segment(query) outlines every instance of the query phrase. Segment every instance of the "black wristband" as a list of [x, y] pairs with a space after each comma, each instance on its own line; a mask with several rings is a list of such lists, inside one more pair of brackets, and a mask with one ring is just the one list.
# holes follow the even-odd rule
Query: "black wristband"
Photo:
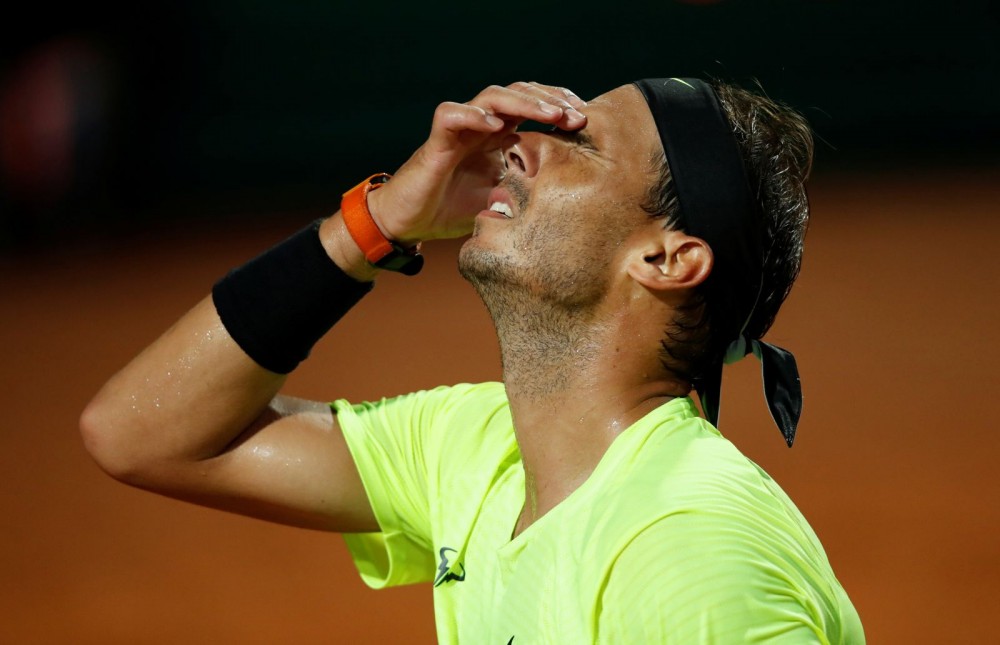
[[244, 352], [260, 366], [279, 374], [287, 374], [308, 356], [315, 343], [354, 305], [372, 289], [373, 283], [360, 282], [347, 275], [330, 258], [320, 242], [318, 231], [321, 220], [317, 221], [242, 266], [231, 271], [214, 285], [212, 292], [213, 302], [225, 328]]

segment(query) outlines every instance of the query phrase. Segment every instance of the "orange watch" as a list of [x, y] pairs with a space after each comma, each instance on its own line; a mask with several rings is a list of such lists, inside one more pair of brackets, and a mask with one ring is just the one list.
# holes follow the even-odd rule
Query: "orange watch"
[[368, 207], [367, 198], [370, 191], [380, 188], [391, 176], [385, 173], [378, 173], [364, 180], [344, 194], [341, 203], [341, 213], [348, 231], [355, 242], [364, 254], [368, 262], [377, 267], [411, 276], [416, 274], [423, 268], [424, 258], [419, 252], [419, 245], [407, 249], [386, 238], [375, 222]]

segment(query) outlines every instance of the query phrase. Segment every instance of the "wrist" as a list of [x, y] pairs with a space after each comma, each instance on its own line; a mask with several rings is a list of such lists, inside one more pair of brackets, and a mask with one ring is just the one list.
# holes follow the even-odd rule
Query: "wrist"
[[423, 265], [423, 258], [420, 254], [418, 245], [405, 247], [385, 232], [371, 212], [369, 198], [389, 180], [390, 176], [384, 173], [379, 173], [364, 180], [343, 194], [340, 215], [349, 235], [369, 263], [379, 268], [412, 276], [418, 273]]
[[386, 214], [400, 212], [400, 205], [395, 203], [396, 193], [387, 186], [378, 190], [372, 190], [368, 193], [367, 202], [372, 219], [385, 238], [405, 248], [415, 247], [425, 240], [411, 235], [404, 231], [397, 230], [386, 225]]
[[369, 191], [367, 198], [367, 203], [371, 217], [381, 233], [386, 239], [394, 241], [403, 246], [415, 246], [420, 240], [409, 241], [397, 235], [383, 224], [383, 215], [388, 212], [392, 212], [392, 207], [387, 204], [386, 196], [390, 194], [383, 189]]
[[371, 282], [381, 270], [367, 261], [363, 252], [351, 236], [343, 220], [342, 215], [339, 211], [332, 216], [323, 221], [318, 232], [320, 241], [329, 258], [343, 271], [352, 278], [360, 282]]
[[212, 296], [219, 318], [231, 337], [249, 357], [262, 367], [277, 374], [289, 373], [308, 356], [314, 344], [355, 304], [372, 288], [372, 283], [359, 281], [332, 262], [317, 233], [317, 221], [229, 273], [213, 286]]

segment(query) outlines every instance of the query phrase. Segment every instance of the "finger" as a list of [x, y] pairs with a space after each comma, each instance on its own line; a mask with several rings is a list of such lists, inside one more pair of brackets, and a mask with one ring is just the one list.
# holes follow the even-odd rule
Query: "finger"
[[550, 94], [558, 97], [572, 107], [576, 109], [586, 107], [587, 103], [576, 94], [567, 88], [559, 86], [550, 85], [533, 81], [528, 84], [541, 89]]
[[576, 108], [586, 105], [580, 98], [565, 88], [550, 86], [535, 82], [517, 82], [508, 87], [526, 94], [537, 97], [541, 100], [562, 108], [564, 112], [563, 119], [555, 123], [558, 127], [569, 130], [583, 128], [586, 124], [586, 116]]
[[499, 146], [498, 142], [506, 134], [516, 129], [518, 123], [509, 123], [482, 107], [450, 102], [439, 104], [435, 111], [430, 134], [425, 144], [421, 148], [421, 158], [442, 173], [450, 172], [454, 165], [465, 155], [476, 149], [481, 149], [485, 146]]
[[556, 124], [565, 118], [567, 108], [551, 102], [545, 98], [550, 98], [555, 101], [556, 97], [547, 95], [539, 90], [525, 87], [529, 92], [520, 91], [511, 87], [502, 87], [495, 85], [487, 88], [470, 101], [468, 105], [480, 107], [492, 113], [506, 121], [517, 124], [525, 120], [533, 120], [545, 123]]
[[469, 130], [487, 133], [497, 132], [505, 127], [505, 121], [482, 107], [451, 102], [447, 102], [439, 105], [435, 111], [432, 128], [434, 130], [443, 130], [450, 133], [458, 133]]

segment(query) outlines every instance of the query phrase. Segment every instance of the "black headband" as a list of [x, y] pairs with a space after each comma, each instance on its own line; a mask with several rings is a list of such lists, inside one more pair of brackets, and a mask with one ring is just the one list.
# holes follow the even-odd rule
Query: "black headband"
[[[713, 251], [714, 265], [710, 279], [714, 297], [724, 298], [742, 325], [734, 334], [723, 362], [732, 362], [752, 352], [761, 360], [765, 394], [771, 414], [790, 447], [793, 442], [802, 405], [801, 387], [794, 357], [787, 351], [759, 340], [746, 337], [744, 332], [761, 294], [764, 251], [761, 233], [762, 224], [757, 214], [742, 158], [731, 127], [713, 88], [700, 79], [684, 78], [641, 79], [634, 83], [645, 98], [656, 124], [679, 203], [678, 224], [680, 229], [705, 241]], [[706, 419], [718, 427], [723, 360], [697, 387]]]

